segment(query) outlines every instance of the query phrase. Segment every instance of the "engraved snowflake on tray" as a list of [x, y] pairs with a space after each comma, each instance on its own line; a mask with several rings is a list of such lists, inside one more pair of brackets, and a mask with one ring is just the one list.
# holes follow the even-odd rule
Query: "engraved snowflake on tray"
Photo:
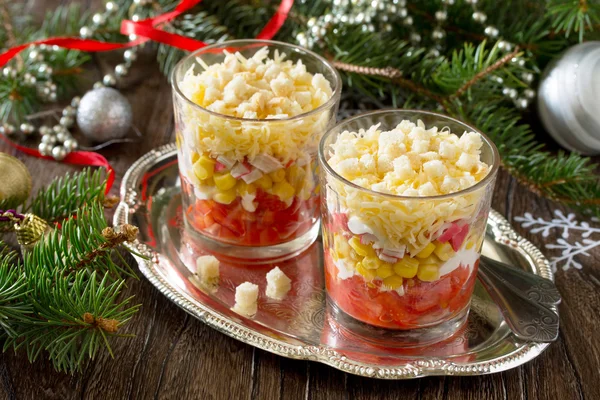
[[[544, 246], [549, 249], [560, 251], [560, 255], [551, 257], [550, 262], [553, 272], [555, 272], [559, 266], [564, 270], [572, 268], [582, 269], [582, 263], [575, 259], [582, 256], [589, 257], [590, 251], [597, 247], [600, 247], [600, 226], [596, 226], [590, 222], [577, 220], [574, 213], [570, 213], [566, 215], [560, 210], [555, 210], [554, 213], [556, 217], [548, 221], [541, 218], [536, 218], [530, 213], [525, 213], [523, 217], [515, 217], [515, 221], [520, 222], [522, 227], [528, 229], [531, 233], [540, 234], [544, 237], [548, 237], [552, 231], [559, 231], [562, 236], [553, 243], [549, 243]], [[597, 218], [591, 218], [592, 223], [600, 222]]]

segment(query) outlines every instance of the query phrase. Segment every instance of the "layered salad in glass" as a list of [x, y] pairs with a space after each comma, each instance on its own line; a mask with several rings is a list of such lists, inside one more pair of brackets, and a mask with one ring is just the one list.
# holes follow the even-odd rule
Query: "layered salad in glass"
[[215, 240], [241, 246], [270, 246], [291, 241], [305, 234], [318, 223], [319, 194], [316, 157], [318, 142], [330, 123], [334, 121], [337, 99], [332, 86], [339, 85], [318, 72], [311, 72], [305, 61], [312, 68], [316, 61], [298, 51], [293, 62], [282, 50], [283, 44], [259, 47], [250, 43], [241, 50], [225, 45], [197, 55], [196, 61], [182, 76], [176, 84], [183, 96], [175, 95], [176, 125], [186, 220], [195, 230]]
[[395, 329], [414, 329], [433, 325], [467, 312], [474, 285], [493, 187], [493, 177], [486, 180], [492, 168], [481, 160], [482, 134], [467, 131], [456, 134], [443, 126], [426, 126], [420, 121], [403, 120], [392, 129], [382, 130], [379, 123], [356, 131], [340, 131], [324, 139], [322, 161], [326, 164], [322, 184], [326, 192], [323, 212], [326, 285], [329, 297], [342, 311], [359, 321], [379, 327]]

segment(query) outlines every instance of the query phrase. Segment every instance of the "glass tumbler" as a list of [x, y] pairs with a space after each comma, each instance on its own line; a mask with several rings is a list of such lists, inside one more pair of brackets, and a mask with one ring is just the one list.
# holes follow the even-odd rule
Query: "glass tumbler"
[[[324, 133], [334, 125], [341, 92], [341, 80], [339, 74], [325, 59], [306, 49], [281, 42], [257, 40], [235, 40], [208, 46], [182, 59], [173, 71], [172, 78], [179, 165], [182, 189], [183, 214], [187, 229], [210, 250], [237, 258], [254, 259], [284, 259], [297, 254], [315, 241], [319, 232], [319, 195], [317, 163], [318, 144]], [[300, 61], [311, 75], [322, 74], [332, 88], [332, 96], [324, 103], [308, 112], [295, 116], [276, 119], [254, 119], [240, 118], [211, 111], [200, 106], [187, 97], [182, 83], [190, 68], [199, 74], [205, 66], [223, 62], [227, 53], [239, 52], [246, 60], [266, 46], [270, 59], [285, 53], [285, 60]]]
[[[489, 139], [475, 129], [457, 120], [431, 112], [407, 110], [392, 110], [367, 113], [342, 122], [326, 133], [321, 142], [319, 154], [323, 195], [322, 204], [322, 220], [325, 257], [326, 291], [337, 321], [360, 332], [376, 332], [379, 338], [383, 332], [400, 345], [423, 345], [447, 338], [463, 325], [467, 318], [475, 281], [499, 160], [497, 149]], [[489, 173], [476, 184], [464, 190], [450, 194], [426, 197], [407, 197], [377, 192], [356, 185], [337, 174], [327, 161], [331, 158], [330, 147], [343, 131], [357, 132], [380, 123], [379, 131], [388, 131], [396, 127], [403, 119], [416, 123], [421, 120], [427, 129], [432, 127], [447, 128], [460, 137], [465, 132], [477, 132], [482, 138], [481, 160], [489, 166]]]

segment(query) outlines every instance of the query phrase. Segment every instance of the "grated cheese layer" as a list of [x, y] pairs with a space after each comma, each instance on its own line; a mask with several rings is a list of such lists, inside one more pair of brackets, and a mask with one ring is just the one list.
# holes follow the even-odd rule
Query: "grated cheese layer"
[[[297, 158], [300, 150], [306, 153], [315, 153], [320, 138], [332, 116], [332, 110], [328, 109], [318, 113], [291, 120], [286, 119], [308, 113], [326, 103], [333, 93], [330, 83], [322, 74], [310, 74], [300, 59], [295, 63], [285, 59], [285, 54], [274, 51], [273, 58], [269, 58], [269, 50], [265, 47], [256, 52], [252, 57], [246, 58], [239, 53], [232, 54], [225, 51], [224, 62], [208, 65], [198, 58], [198, 63], [204, 67], [204, 71], [195, 74], [193, 68], [187, 71], [179, 86], [186, 97], [203, 108], [222, 115], [215, 115], [197, 109], [189, 104], [182, 104], [183, 112], [179, 116], [184, 140], [191, 150], [216, 157], [223, 156], [239, 161], [246, 159], [251, 162], [258, 154], [266, 154], [275, 157], [284, 163]], [[248, 121], [231, 119], [222, 116], [242, 118]], [[268, 123], [255, 120], [269, 120]]]
[[390, 131], [379, 131], [379, 124], [358, 132], [343, 131], [331, 146], [328, 163], [339, 175], [359, 186], [379, 193], [406, 196], [415, 199], [397, 199], [368, 192], [348, 185], [334, 179], [328, 179], [328, 205], [330, 212], [347, 213], [350, 219], [360, 222], [363, 230], [377, 237], [378, 244], [383, 248], [401, 248], [405, 246], [408, 253], [414, 255], [422, 250], [434, 239], [433, 235], [448, 223], [460, 220], [474, 221], [483, 205], [485, 187], [479, 190], [442, 199], [420, 199], [420, 197], [442, 195], [458, 192], [473, 186], [489, 173], [490, 167], [480, 159], [482, 143], [480, 135], [474, 132], [466, 132], [460, 137], [447, 130], [438, 130], [435, 126], [427, 130], [421, 120], [416, 124], [406, 120]]

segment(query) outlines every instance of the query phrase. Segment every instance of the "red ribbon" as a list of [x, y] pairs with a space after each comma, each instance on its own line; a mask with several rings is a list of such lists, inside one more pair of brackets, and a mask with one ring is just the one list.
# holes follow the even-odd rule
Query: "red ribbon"
[[[129, 20], [122, 21], [121, 32], [125, 35], [135, 34], [139, 38], [125, 43], [114, 43], [71, 37], [57, 37], [34, 41], [11, 48], [0, 55], [0, 69], [20, 52], [30, 46], [43, 44], [59, 46], [63, 48], [92, 52], [110, 51], [132, 47], [151, 40], [184, 50], [193, 51], [202, 48], [208, 44], [198, 40], [164, 31], [159, 26], [175, 18], [201, 2], [203, 0], [182, 0], [173, 10], [155, 17], [136, 22]], [[104, 156], [97, 153], [82, 151], [76, 151], [68, 154], [63, 161], [68, 164], [106, 167], [108, 173], [106, 193], [110, 192], [115, 176], [114, 171]], [[282, 0], [277, 11], [256, 38], [267, 40], [273, 38], [284, 23], [295, 0]], [[3, 140], [13, 147], [29, 155], [50, 160], [54, 159], [48, 156], [44, 156], [37, 150], [21, 146], [11, 141], [7, 137], [0, 135]]]
[[[39, 40], [19, 45], [9, 49], [0, 55], [0, 67], [2, 67], [23, 50], [32, 45], [46, 44], [59, 46], [63, 48], [91, 52], [101, 52], [129, 48], [151, 40], [169, 45], [183, 50], [192, 51], [199, 49], [207, 45], [205, 42], [198, 40], [164, 31], [158, 27], [182, 14], [201, 2], [203, 0], [182, 0], [173, 11], [151, 18], [135, 22], [130, 20], [123, 20], [121, 26], [121, 32], [125, 35], [135, 34], [139, 37], [135, 40], [124, 43], [115, 43], [105, 42], [89, 39], [83, 39], [72, 37], [57, 37]], [[277, 11], [256, 38], [267, 40], [273, 38], [284, 23], [295, 0], [282, 0]]]
[[[106, 193], [109, 192], [113, 184], [115, 177], [115, 173], [113, 169], [106, 159], [106, 158], [98, 153], [85, 151], [75, 151], [68, 154], [63, 161], [68, 164], [76, 165], [93, 166], [103, 167], [106, 168], [108, 176], [107, 175]], [[1, 139], [14, 148], [28, 155], [48, 160], [55, 160], [49, 156], [43, 156], [38, 150], [19, 145], [9, 140], [6, 136], [0, 135]]]

